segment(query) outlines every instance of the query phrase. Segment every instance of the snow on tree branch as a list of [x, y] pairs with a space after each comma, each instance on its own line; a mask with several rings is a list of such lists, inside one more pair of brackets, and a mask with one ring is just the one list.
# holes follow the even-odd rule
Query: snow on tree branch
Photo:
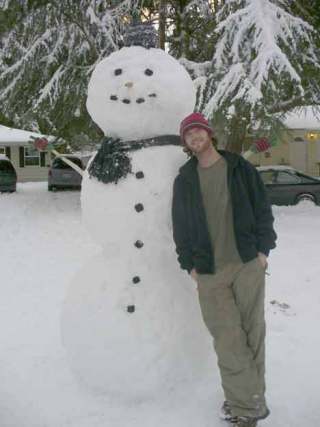
[[[245, 0], [241, 2], [234, 0], [227, 0], [217, 15], [217, 26], [216, 30], [219, 35], [218, 41], [213, 59], [212, 74], [217, 83], [211, 85], [211, 97], [203, 108], [208, 116], [223, 103], [232, 103], [241, 97], [253, 106], [258, 102], [264, 100], [274, 91], [277, 100], [286, 99], [286, 92], [293, 91], [296, 98], [303, 98], [306, 94], [310, 95], [311, 91], [303, 77], [309, 69], [320, 70], [320, 53], [315, 41], [316, 34], [314, 28], [308, 23], [290, 13], [290, 2], [283, 0]], [[320, 103], [320, 93], [318, 99]]]
[[281, 119], [287, 111], [305, 105], [320, 105], [320, 37], [311, 24], [296, 16], [297, 10], [294, 6], [296, 0], [225, 0], [219, 6], [216, 16], [216, 32], [217, 38], [212, 61], [204, 66], [200, 64], [196, 67], [189, 63], [184, 64], [194, 79], [197, 89], [197, 109], [204, 112], [206, 116], [214, 121], [219, 140], [222, 144], [240, 152], [243, 140], [249, 135], [264, 135], [276, 140], [281, 130]]
[[[125, 28], [123, 16], [130, 13], [130, 7], [139, 0], [116, 1], [116, 7], [110, 8], [110, 2], [103, 0], [64, 0], [63, 5], [57, 0], [52, 0], [31, 6], [29, 0], [19, 0], [16, 21], [4, 32], [0, 32], [0, 87], [1, 113], [11, 120], [16, 120], [14, 125], [37, 130], [41, 122], [42, 132], [59, 133], [57, 128], [51, 128], [53, 123], [64, 130], [79, 114], [79, 110], [86, 117], [85, 106], [86, 90], [90, 72], [102, 58], [119, 48]], [[16, 5], [16, 0], [2, 0], [0, 4], [0, 12], [6, 13], [7, 8], [11, 15]]]

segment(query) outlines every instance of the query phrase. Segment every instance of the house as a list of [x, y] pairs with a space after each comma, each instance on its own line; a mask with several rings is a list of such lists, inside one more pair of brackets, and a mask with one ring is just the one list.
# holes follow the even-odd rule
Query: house
[[313, 176], [320, 176], [320, 115], [316, 115], [311, 107], [305, 107], [302, 111], [288, 114], [284, 122], [289, 131], [283, 132], [280, 143], [264, 153], [254, 155], [249, 159], [253, 164], [258, 166], [277, 165], [289, 165], [301, 171]]
[[23, 130], [10, 128], [0, 125], [0, 154], [4, 154], [11, 160], [16, 170], [18, 178], [18, 182], [33, 181], [42, 181], [47, 180], [48, 174], [48, 168], [51, 163], [51, 155], [47, 152], [40, 152], [34, 148], [30, 142], [32, 137], [41, 137], [42, 135], [36, 133]]

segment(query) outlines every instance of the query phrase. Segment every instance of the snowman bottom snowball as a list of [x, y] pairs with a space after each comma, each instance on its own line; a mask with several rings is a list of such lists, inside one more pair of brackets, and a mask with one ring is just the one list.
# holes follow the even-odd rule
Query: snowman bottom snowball
[[[102, 253], [90, 261], [74, 278], [64, 302], [61, 323], [62, 340], [67, 352], [69, 364], [77, 379], [90, 390], [125, 399], [145, 398], [165, 393], [174, 388], [196, 383], [208, 377], [214, 370], [212, 352], [212, 341], [202, 321], [195, 287], [178, 275], [186, 276], [182, 271], [169, 269], [165, 274], [155, 274], [152, 267], [144, 266], [141, 270], [142, 274], [149, 279], [152, 287], [135, 292], [136, 311], [132, 312], [123, 309], [131, 298], [126, 287], [119, 286], [123, 281], [123, 270], [120, 262], [114, 261], [110, 266]], [[174, 288], [164, 285], [175, 282]]]

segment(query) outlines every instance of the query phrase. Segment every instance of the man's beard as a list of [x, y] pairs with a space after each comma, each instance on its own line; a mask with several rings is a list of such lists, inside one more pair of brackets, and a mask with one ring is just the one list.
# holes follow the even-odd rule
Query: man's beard
[[192, 153], [196, 155], [205, 152], [209, 148], [211, 144], [211, 139], [210, 141], [206, 140], [207, 141], [200, 141], [200, 144], [193, 147], [192, 148], [188, 147]]

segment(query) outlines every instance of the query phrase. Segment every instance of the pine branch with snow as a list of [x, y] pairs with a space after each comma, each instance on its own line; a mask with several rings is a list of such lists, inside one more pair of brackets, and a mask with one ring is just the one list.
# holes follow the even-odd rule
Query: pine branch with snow
[[57, 0], [42, 2], [19, 1], [19, 9], [15, 0], [2, 1], [0, 12], [8, 17], [11, 10], [17, 9], [17, 16], [14, 23], [4, 33], [0, 34], [0, 98], [2, 115], [14, 121], [15, 126], [69, 138], [73, 135], [76, 140], [78, 134], [82, 133], [97, 136], [97, 130], [89, 118], [85, 106], [88, 81], [92, 70], [101, 59], [119, 48], [124, 30], [124, 22], [123, 17], [136, 2], [129, 0], [113, 2], [113, 7], [104, 0], [64, 0], [63, 5]]
[[[320, 104], [320, 64], [319, 35], [309, 23], [292, 13], [292, 2], [287, 0], [226, 0], [217, 14], [217, 32], [219, 36], [212, 62], [212, 67], [205, 77], [205, 83], [202, 76], [199, 92], [199, 107], [208, 117], [212, 117], [219, 111], [226, 114], [246, 117], [249, 127], [255, 127], [260, 120], [260, 126], [264, 131], [263, 120], [269, 123], [273, 113], [282, 113], [302, 104]], [[253, 117], [257, 122], [252, 123]]]
[[210, 0], [170, 0], [167, 2], [168, 12], [168, 19], [170, 23], [170, 34], [168, 34], [167, 41], [169, 45], [169, 53], [178, 58], [182, 58], [199, 62], [207, 60], [213, 52], [213, 48], [216, 37], [214, 33], [215, 23], [213, 17], [213, 10]]

